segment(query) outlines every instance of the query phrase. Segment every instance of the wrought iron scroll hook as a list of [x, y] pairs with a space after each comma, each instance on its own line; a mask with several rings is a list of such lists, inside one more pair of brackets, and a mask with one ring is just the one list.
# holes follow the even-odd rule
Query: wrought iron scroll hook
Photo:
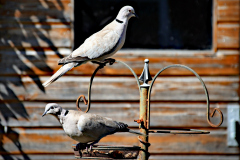
[[[207, 105], [207, 122], [213, 127], [218, 127], [222, 124], [223, 120], [223, 115], [220, 109], [218, 108], [214, 108], [213, 112], [211, 113], [211, 117], [213, 117], [216, 111], [218, 111], [220, 115], [221, 119], [219, 123], [217, 125], [212, 123], [210, 120], [210, 110], [209, 95], [205, 84], [199, 75], [192, 69], [184, 65], [176, 64], [174, 65], [170, 65], [165, 67], [158, 72], [154, 77], [151, 83], [149, 88], [148, 101], [148, 110], [150, 110], [150, 98], [152, 87], [155, 81], [159, 74], [160, 74], [165, 70], [169, 68], [175, 67], [179, 67], [184, 68], [190, 71], [198, 78], [202, 85], [204, 89], [206, 97]], [[148, 123], [148, 127], [149, 129], [149, 124], [151, 123]], [[150, 119], [147, 120], [150, 122]], [[149, 111], [148, 114], [150, 113]], [[149, 118], [149, 115], [148, 116]]]
[[91, 77], [88, 89], [88, 100], [85, 99], [87, 98], [83, 95], [80, 95], [77, 100], [76, 102], [76, 106], [78, 110], [82, 111], [79, 105], [80, 101], [83, 100], [84, 104], [87, 105], [87, 109], [85, 111], [86, 114], [90, 109], [91, 101], [91, 89], [93, 80], [95, 76], [99, 69], [103, 68], [108, 62], [111, 65], [115, 62], [121, 63], [122, 64], [128, 68], [130, 70], [137, 81], [137, 84], [140, 92], [140, 83], [136, 74], [127, 64], [121, 61], [119, 61], [112, 59], [107, 59], [103, 62], [92, 62], [95, 63], [99, 64], [99, 65], [94, 72]]
[[87, 105], [87, 109], [83, 112], [87, 113], [90, 109], [91, 101], [91, 89], [93, 80], [95, 76], [99, 69], [104, 68], [100, 65], [99, 65], [94, 72], [91, 77], [88, 89], [88, 99], [87, 101], [84, 95], [80, 95], [77, 100], [76, 102], [76, 106], [79, 111], [82, 111], [79, 105], [79, 103], [82, 99], [83, 100], [85, 105]]
[[87, 105], [87, 109], [83, 112], [87, 113], [90, 109], [91, 101], [91, 89], [93, 80], [95, 76], [99, 69], [105, 68], [104, 67], [108, 62], [111, 66], [115, 61], [114, 59], [107, 59], [103, 62], [99, 62], [93, 61], [93, 63], [95, 63], [99, 64], [99, 65], [94, 72], [91, 77], [88, 89], [88, 99], [87, 101], [84, 95], [80, 95], [77, 100], [76, 102], [76, 106], [79, 111], [82, 111], [79, 105], [79, 103], [82, 99], [83, 100], [85, 105]]

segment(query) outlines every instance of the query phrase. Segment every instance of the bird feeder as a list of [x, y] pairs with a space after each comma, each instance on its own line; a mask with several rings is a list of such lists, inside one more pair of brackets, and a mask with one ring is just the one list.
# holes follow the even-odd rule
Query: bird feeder
[[[195, 71], [188, 67], [184, 65], [176, 64], [167, 66], [162, 69], [152, 78], [150, 74], [148, 65], [150, 60], [146, 59], [143, 61], [145, 62], [143, 71], [140, 77], [138, 78], [135, 72], [125, 63], [121, 61], [116, 61], [112, 59], [108, 59], [108, 60], [102, 63], [98, 63], [99, 65], [94, 72], [91, 77], [88, 90], [88, 101], [83, 94], [79, 96], [76, 102], [77, 109], [81, 110], [79, 104], [82, 99], [87, 107], [88, 108], [84, 111], [87, 112], [90, 110], [91, 100], [91, 88], [93, 80], [98, 70], [106, 66], [107, 62], [111, 65], [116, 62], [121, 64], [127, 67], [132, 73], [136, 80], [139, 89], [140, 95], [140, 109], [139, 120], [133, 120], [139, 124], [140, 132], [148, 135], [147, 137], [141, 136], [138, 137], [140, 146], [103, 146], [95, 145], [90, 152], [88, 151], [84, 151], [82, 152], [76, 149], [76, 145], [71, 146], [74, 150], [75, 158], [94, 159], [132, 159], [147, 160], [150, 155], [148, 151], [150, 144], [148, 140], [149, 138], [149, 133], [156, 134], [160, 133], [171, 134], [209, 134], [210, 132], [208, 131], [192, 129], [182, 129], [174, 130], [164, 129], [156, 131], [150, 130], [150, 101], [152, 88], [155, 81], [158, 76], [165, 70], [171, 68], [184, 68], [190, 71], [198, 78], [201, 83], [205, 93], [207, 105], [206, 110], [207, 108], [207, 122], [213, 127], [217, 127], [221, 125], [223, 121], [223, 115], [220, 109], [214, 108], [213, 112], [210, 115], [210, 108], [209, 97], [207, 89], [205, 84], [199, 75]], [[213, 124], [210, 120], [210, 116], [213, 117], [216, 111], [220, 113], [220, 122], [217, 124]], [[140, 86], [140, 81], [143, 83]], [[151, 81], [150, 85], [147, 83]]]

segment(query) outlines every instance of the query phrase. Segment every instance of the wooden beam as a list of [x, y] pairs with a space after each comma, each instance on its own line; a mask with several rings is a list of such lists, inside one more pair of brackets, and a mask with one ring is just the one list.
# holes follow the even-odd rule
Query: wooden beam
[[240, 1], [238, 0], [219, 0], [217, 1], [218, 3], [218, 8], [217, 6], [218, 14], [218, 21], [221, 22], [227, 21], [228, 22], [235, 22], [240, 20], [239, 18], [240, 16]]
[[[165, 103], [155, 102], [151, 104], [151, 128], [186, 128], [212, 127], [207, 123], [206, 114], [206, 103], [190, 103], [192, 102], [178, 103], [169, 102]], [[18, 127], [60, 127], [59, 123], [55, 117], [49, 115], [45, 117], [41, 116], [45, 109], [46, 102], [7, 102], [3, 103], [0, 103], [1, 111], [1, 123], [3, 126]], [[109, 103], [105, 102], [96, 102], [91, 104], [91, 108], [89, 113], [92, 113], [111, 118], [117, 121], [127, 123], [129, 127], [139, 127], [138, 123], [134, 122], [134, 120], [139, 118], [139, 103], [129, 102], [113, 102]], [[224, 118], [224, 123], [219, 127], [227, 127], [227, 103], [210, 103], [211, 111], [215, 108], [219, 108], [223, 112]], [[55, 102], [64, 108], [70, 110], [76, 110], [76, 106], [75, 102]], [[210, 120], [214, 123], [219, 123], [220, 119], [219, 115], [218, 113]], [[81, 109], [86, 109], [86, 106], [82, 103], [80, 103]]]
[[6, 28], [0, 28], [0, 32], [2, 40], [3, 43], [0, 43], [0, 48], [15, 51], [15, 48], [20, 48], [31, 47], [35, 48], [44, 47], [53, 48], [54, 50], [58, 47], [70, 47], [72, 46], [71, 41], [71, 29], [69, 24], [65, 25], [47, 25], [39, 25], [25, 24], [27, 25], [22, 24], [23, 26], [21, 29], [20, 24], [15, 24], [19, 26], [15, 28], [8, 28], [6, 25]]
[[239, 39], [240, 32], [239, 31], [239, 23], [219, 23], [218, 25], [217, 42], [218, 48], [238, 49], [239, 47], [240, 42]]
[[30, 22], [54, 22], [58, 21], [63, 22], [68, 22], [72, 21], [73, 9], [71, 0], [51, 0], [47, 1], [43, 0], [12, 0], [10, 1], [5, 1], [1, 3], [1, 8], [0, 12], [1, 16], [0, 19], [0, 23], [3, 22], [15, 22], [21, 24], [21, 23]]
[[[228, 154], [233, 155], [239, 154], [239, 148], [229, 148], [226, 144], [227, 137], [226, 139], [227, 134], [225, 130], [210, 130], [211, 134], [203, 135], [184, 135], [162, 134], [150, 134], [149, 138], [151, 145], [149, 148], [150, 153], [165, 154], [171, 154], [178, 155], [176, 154], [186, 155], [193, 154], [224, 155]], [[68, 154], [73, 153], [71, 146], [72, 144], [76, 144], [77, 142], [68, 137], [61, 128], [50, 129], [46, 128], [36, 129], [17, 128], [13, 129], [9, 128], [10, 132], [7, 134], [1, 134], [3, 137], [3, 148], [8, 152], [0, 151], [1, 154], [21, 154], [20, 149], [12, 142], [18, 142], [21, 146], [21, 150], [26, 154]], [[137, 136], [129, 133], [118, 133], [116, 134], [107, 136], [102, 139], [99, 144], [112, 145], [138, 145], [138, 141]], [[31, 142], [31, 145], [28, 143]]]
[[[76, 100], [80, 94], [88, 95], [87, 93], [89, 82], [89, 77], [64, 76], [59, 79], [48, 87], [44, 88], [40, 85], [50, 77], [40, 77], [36, 76], [34, 77], [0, 77], [3, 85], [1, 87], [3, 99], [6, 101], [11, 100], [20, 100], [31, 101], [35, 100], [39, 101], [66, 100]], [[153, 87], [151, 100], [156, 101], [206, 101], [206, 99], [202, 85], [196, 77], [160, 77], [155, 82]], [[134, 78], [122, 77], [96, 77], [93, 82], [92, 91], [92, 100], [97, 101], [139, 101], [139, 95], [137, 83]], [[208, 89], [211, 101], [239, 101], [239, 76], [213, 77], [202, 77]]]
[[[201, 56], [195, 55], [191, 56], [164, 55], [160, 53], [152, 56], [149, 52], [139, 53], [138, 52], [130, 53], [132, 52], [124, 53], [120, 50], [113, 58], [124, 62], [127, 64], [139, 75], [142, 73], [144, 62], [143, 62], [146, 56], [150, 61], [149, 65], [150, 69], [150, 73], [154, 76], [159, 70], [166, 66], [174, 64], [182, 64], [187, 66], [191, 68], [196, 71], [200, 75], [212, 75], [216, 76], [227, 75], [229, 76], [234, 75], [239, 75], [239, 51], [234, 51], [220, 50], [213, 56]], [[10, 49], [2, 50], [0, 52], [0, 68], [5, 68], [0, 70], [0, 75], [4, 76], [15, 75], [51, 75], [55, 73], [61, 66], [57, 65], [57, 61], [60, 59], [59, 55], [68, 55], [71, 53], [71, 49], [60, 48], [57, 50], [53, 50], [45, 48], [42, 48], [42, 50], [34, 50], [29, 48], [23, 51], [19, 50]], [[116, 63], [111, 66], [107, 65], [104, 69], [99, 70], [98, 75], [107, 75], [122, 76], [126, 75], [131, 76], [132, 74], [130, 70], [124, 66], [119, 63]], [[97, 66], [89, 62], [89, 63], [82, 65], [71, 70], [66, 73], [66, 75], [87, 76], [91, 75]], [[193, 74], [186, 69], [176, 68], [172, 68], [164, 71], [161, 75], [189, 75], [193, 76]], [[11, 60], [14, 59], [14, 62]], [[15, 66], [15, 69], [12, 67]]]

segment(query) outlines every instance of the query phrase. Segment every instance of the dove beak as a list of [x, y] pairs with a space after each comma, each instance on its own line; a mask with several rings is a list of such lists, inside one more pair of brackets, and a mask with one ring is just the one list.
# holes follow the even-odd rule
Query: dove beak
[[45, 111], [42, 116], [42, 117], [46, 115], [47, 111]]
[[139, 18], [139, 16], [135, 13], [133, 13], [134, 17]]

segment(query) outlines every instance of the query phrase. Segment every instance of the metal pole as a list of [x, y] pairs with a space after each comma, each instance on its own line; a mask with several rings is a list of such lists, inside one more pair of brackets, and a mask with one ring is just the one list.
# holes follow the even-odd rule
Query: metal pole
[[[141, 119], [140, 128], [140, 132], [144, 134], [148, 135], [147, 122], [147, 114], [148, 116], [147, 108], [148, 110], [147, 103], [148, 92], [149, 86], [143, 86], [145, 87], [139, 86], [141, 87], [140, 100], [140, 121]], [[140, 160], [147, 160], [148, 158], [148, 148], [149, 146], [148, 141], [148, 137], [140, 136], [140, 145], [141, 149], [139, 157]]]
[[148, 109], [148, 93], [150, 85], [146, 84], [148, 83], [148, 81], [152, 80], [151, 75], [150, 76], [148, 65], [149, 61], [150, 60], [146, 59], [143, 61], [145, 62], [144, 69], [140, 77], [139, 78], [143, 83], [140, 87], [140, 120], [139, 118], [140, 123], [139, 128], [140, 128], [140, 132], [146, 135], [147, 135], [146, 137], [144, 136], [140, 136], [140, 146], [141, 148], [139, 156], [139, 160], [148, 160], [149, 155], [148, 150], [149, 145], [150, 145], [148, 141], [148, 123], [147, 120], [149, 119], [148, 115], [150, 115]]

